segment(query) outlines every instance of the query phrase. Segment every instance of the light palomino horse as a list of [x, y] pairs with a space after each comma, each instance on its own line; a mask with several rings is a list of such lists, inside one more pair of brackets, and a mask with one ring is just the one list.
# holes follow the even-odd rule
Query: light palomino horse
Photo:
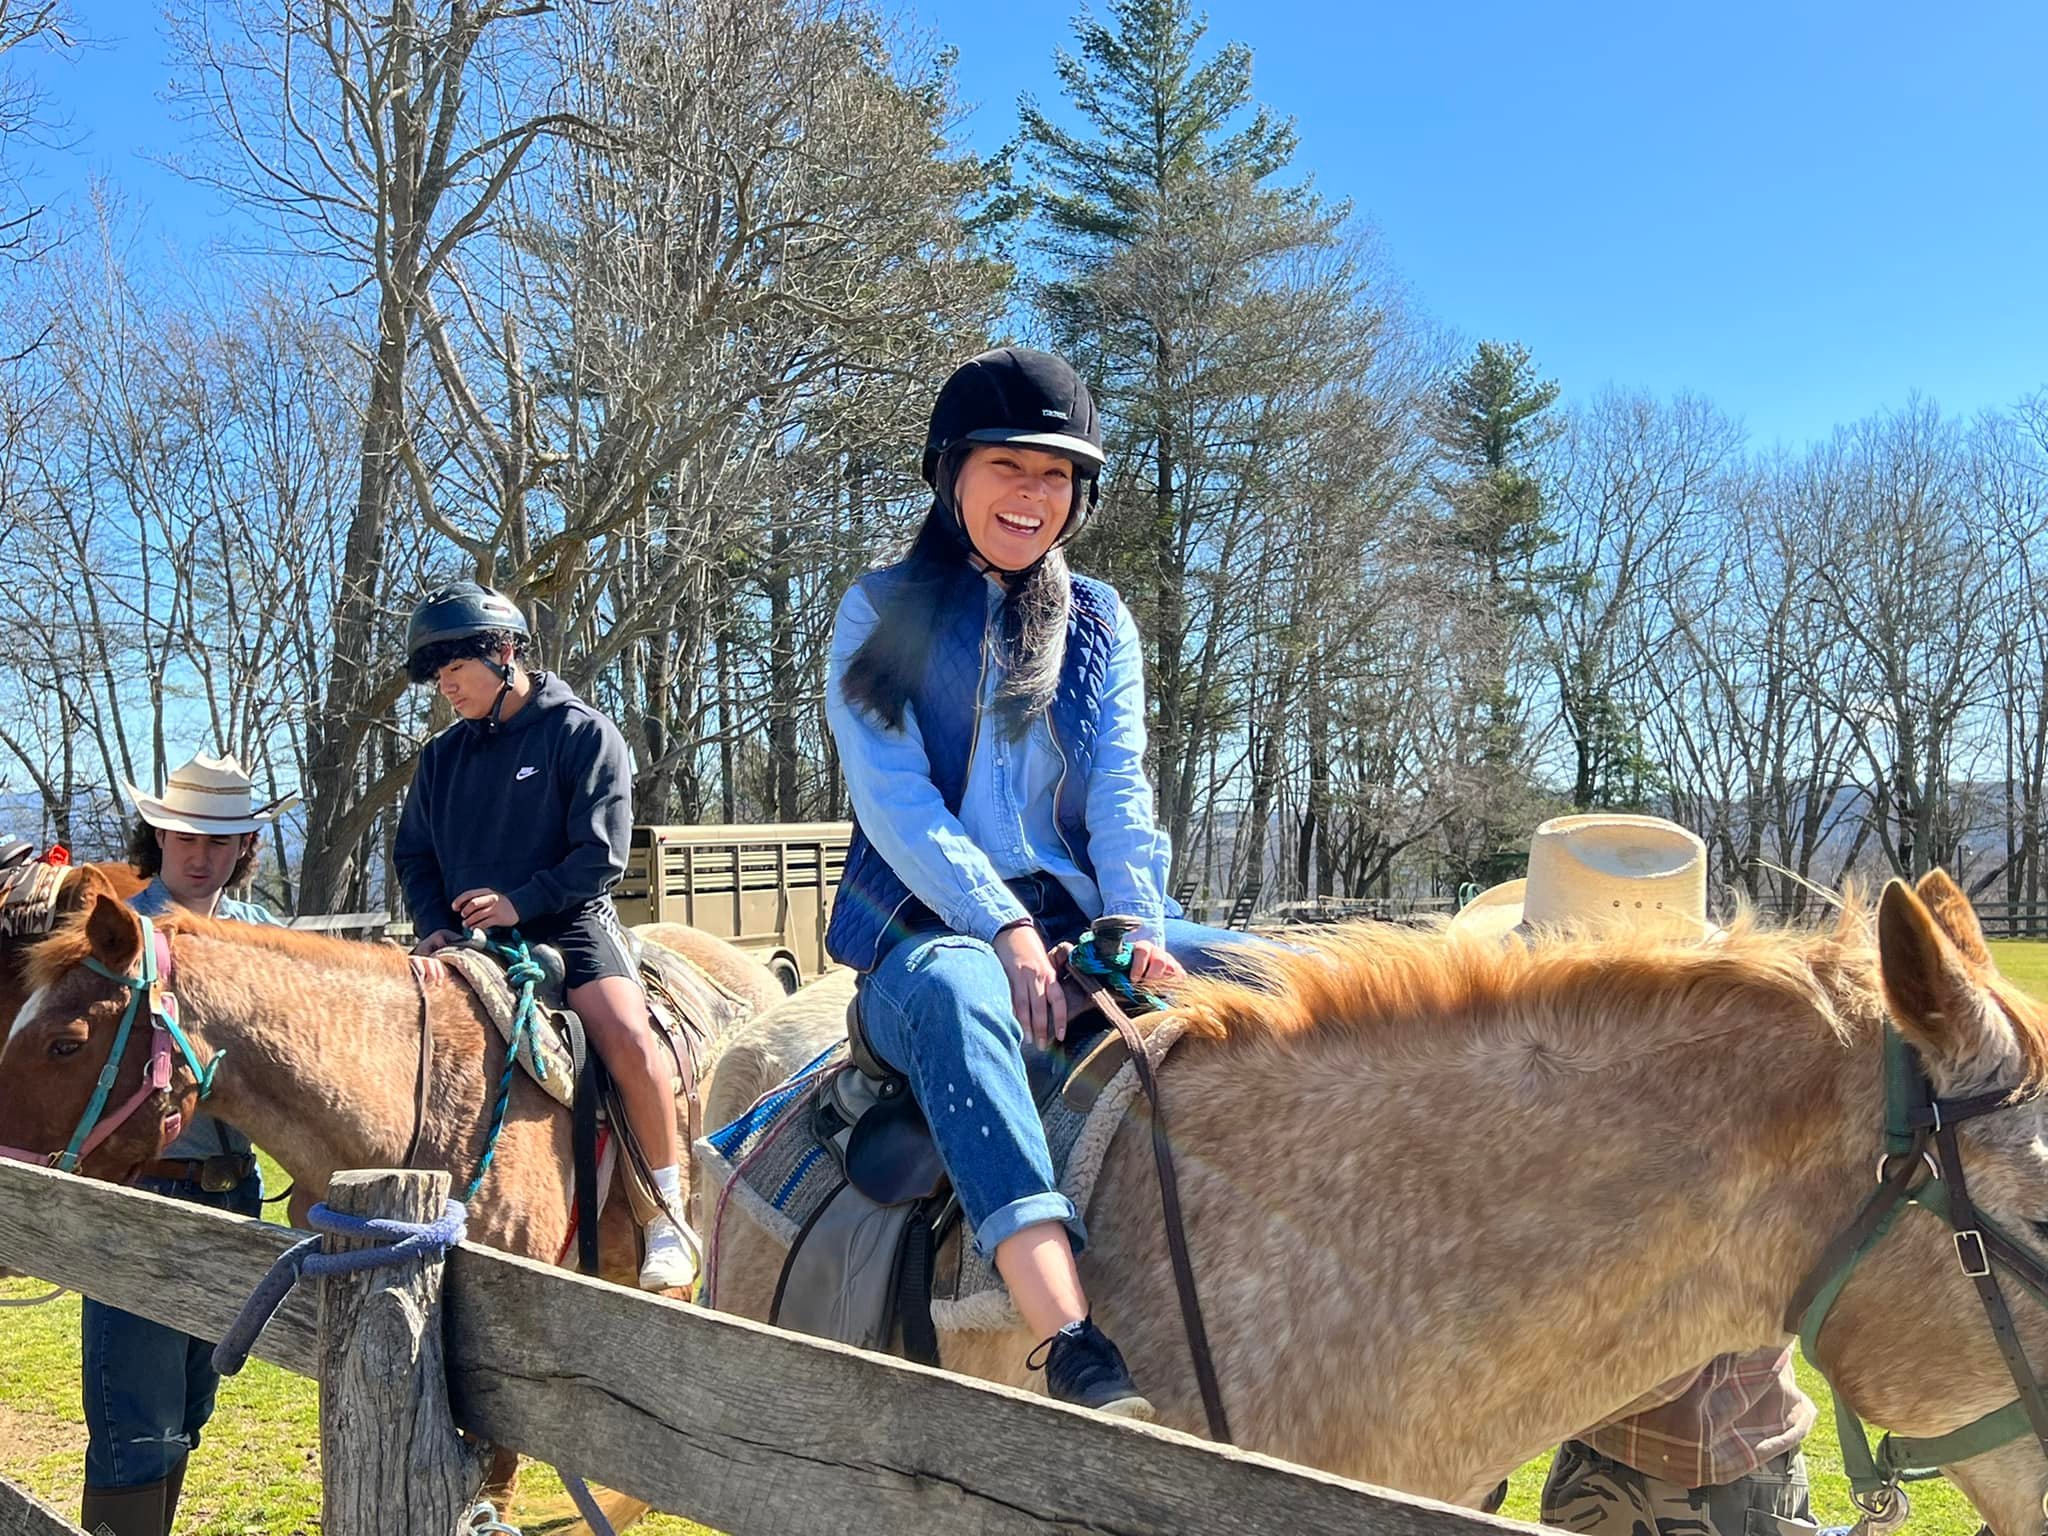
[[[219, 1062], [206, 1108], [267, 1150], [296, 1182], [295, 1210], [322, 1196], [337, 1170], [402, 1166], [414, 1132], [422, 982], [398, 949], [180, 914], [157, 920], [169, 944], [181, 1021], [201, 1059]], [[126, 989], [85, 966], [90, 958], [119, 975], [135, 975], [142, 941], [139, 919], [112, 891], [94, 881], [85, 909], [32, 951], [29, 977], [36, 990], [17, 1015], [0, 1056], [0, 1144], [40, 1152], [62, 1148], [85, 1107], [128, 998]], [[523, 1074], [517, 1074], [493, 1162], [469, 1214], [470, 1240], [555, 1263], [572, 1235], [571, 1116]], [[423, 982], [434, 1041], [431, 1078], [416, 1164], [450, 1171], [459, 1192], [481, 1159], [506, 1048], [469, 987], [450, 975]], [[196, 1083], [181, 1065], [169, 1095], [122, 1126], [80, 1166], [87, 1174], [123, 1182], [160, 1151], [167, 1130], [197, 1107]], [[759, 1009], [784, 996], [773, 974], [734, 947], [696, 934], [691, 956], [729, 990]], [[600, 1226], [601, 1273], [630, 1287], [637, 1275], [636, 1233], [627, 1201], [613, 1198]], [[123, 1103], [141, 1084], [149, 1033], [137, 1030], [109, 1101]], [[501, 1459], [493, 1481], [502, 1490], [511, 1466]]]
[[[2048, 1083], [2048, 1013], [1996, 974], [1967, 899], [1938, 874], [1915, 890], [1895, 881], [1874, 914], [1851, 911], [1828, 933], [1737, 930], [1712, 947], [1569, 939], [1530, 950], [1375, 927], [1260, 959], [1257, 985], [1193, 982], [1176, 999], [1190, 1031], [1159, 1072], [1199, 1289], [1229, 1419], [1239, 1444], [1351, 1477], [1474, 1505], [1513, 1468], [1711, 1356], [1785, 1342], [1791, 1301], [1825, 1247], [1870, 1195], [1883, 1144], [1882, 1039], [1888, 1011], [1944, 1096]], [[1820, 1337], [1819, 1363], [1863, 1416], [1907, 1436], [1941, 1434], [2012, 1400], [2015, 1392], [1946, 1226], [1924, 1213], [1905, 1216], [1854, 1273]], [[1199, 1434], [1204, 1422], [1169, 1267], [1147, 1129], [1132, 1120], [1117, 1134], [1092, 1200], [1082, 1272], [1097, 1314], [1167, 1423]], [[1970, 1191], [1993, 1218], [2040, 1253], [2048, 1244], [2048, 1100], [2029, 1100], [1967, 1124], [1961, 1135]], [[713, 1083], [707, 1124], [730, 1120], [765, 1083], [821, 1050], [839, 1021], [805, 991], [733, 1036]], [[2029, 1437], [1947, 1469], [1999, 1536], [2040, 1536], [2048, 1458]], [[746, 1222], [728, 1222], [714, 1245], [715, 1304], [760, 1319], [767, 1313], [781, 1258]], [[948, 1368], [1022, 1386], [1031, 1338], [1011, 1332], [945, 1340]], [[2048, 1311], [2020, 1297], [2013, 1305], [2031, 1358], [2048, 1361]]]

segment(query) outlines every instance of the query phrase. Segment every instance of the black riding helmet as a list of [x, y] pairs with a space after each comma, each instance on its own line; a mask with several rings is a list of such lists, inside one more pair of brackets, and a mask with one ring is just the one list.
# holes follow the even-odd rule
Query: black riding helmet
[[[518, 606], [505, 594], [469, 581], [458, 581], [432, 591], [415, 609], [408, 624], [407, 641], [408, 674], [415, 683], [434, 682], [434, 672], [422, 665], [426, 652], [435, 645], [493, 632], [508, 633], [517, 637], [530, 636], [530, 627]], [[498, 675], [501, 685], [483, 724], [485, 730], [494, 732], [513, 681], [513, 670], [489, 655], [476, 658]]]
[[[429, 645], [495, 631], [506, 631], [521, 637], [530, 635], [530, 628], [522, 611], [508, 596], [470, 581], [458, 581], [433, 590], [415, 609], [407, 626], [406, 649], [409, 667]], [[433, 679], [414, 675], [414, 682], [427, 682]]]
[[967, 538], [951, 493], [961, 449], [972, 443], [1011, 443], [1064, 455], [1076, 465], [1076, 494], [1058, 543], [1076, 534], [1097, 502], [1099, 475], [1106, 462], [1097, 411], [1087, 387], [1066, 361], [1050, 352], [1008, 346], [980, 354], [959, 367], [942, 386], [934, 403], [920, 471], [950, 515], [957, 537]]

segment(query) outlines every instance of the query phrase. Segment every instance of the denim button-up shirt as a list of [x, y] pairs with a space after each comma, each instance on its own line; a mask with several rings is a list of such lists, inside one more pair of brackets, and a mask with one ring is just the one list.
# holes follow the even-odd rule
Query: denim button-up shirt
[[[238, 1130], [196, 1110], [176, 1141], [162, 1153], [163, 1158], [199, 1160], [225, 1152], [237, 1154], [250, 1152], [251, 1144]], [[219, 919], [271, 926], [285, 926], [259, 903], [240, 901], [222, 895], [217, 902], [214, 914]], [[159, 876], [129, 900], [130, 907], [139, 913], [154, 919], [174, 910], [178, 906]]]
[[903, 731], [892, 731], [846, 701], [840, 684], [847, 666], [878, 620], [873, 604], [859, 585], [850, 588], [837, 611], [828, 671], [827, 713], [860, 827], [903, 882], [954, 931], [988, 941], [1004, 926], [1030, 915], [1004, 881], [1041, 872], [1057, 879], [1088, 918], [1113, 910], [1140, 919], [1139, 937], [1162, 939], [1170, 842], [1154, 821], [1152, 789], [1142, 764], [1146, 742], [1141, 646], [1134, 622], [1119, 598], [1093, 771], [1086, 788], [1087, 856], [1095, 876], [1085, 873], [1054, 822], [1055, 798], [1066, 762], [1042, 713], [1019, 740], [1010, 738], [993, 713], [993, 700], [1005, 674], [996, 632], [1003, 589], [991, 579], [986, 588], [986, 657], [978, 714], [981, 720], [959, 813], [951, 814], [933, 780], [914, 706], [907, 706]]

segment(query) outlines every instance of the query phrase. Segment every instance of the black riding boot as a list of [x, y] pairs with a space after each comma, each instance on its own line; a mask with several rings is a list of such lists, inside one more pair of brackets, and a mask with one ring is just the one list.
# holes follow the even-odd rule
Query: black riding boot
[[172, 1536], [173, 1528], [185, 1478], [189, 1457], [178, 1460], [171, 1468], [165, 1480], [164, 1510], [162, 1536]]
[[140, 1486], [121, 1488], [86, 1488], [83, 1492], [80, 1523], [89, 1536], [164, 1536], [166, 1529], [166, 1502], [167, 1480], [162, 1479]]

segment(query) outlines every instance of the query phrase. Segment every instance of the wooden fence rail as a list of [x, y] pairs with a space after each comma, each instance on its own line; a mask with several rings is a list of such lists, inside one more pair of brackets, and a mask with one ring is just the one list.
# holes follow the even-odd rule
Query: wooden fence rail
[[[445, 1382], [456, 1426], [736, 1536], [857, 1529], [992, 1536], [1077, 1529], [1144, 1536], [1343, 1531], [1385, 1536], [1490, 1536], [1534, 1527], [1381, 1490], [1154, 1427], [1115, 1422], [1037, 1397], [644, 1295], [485, 1249], [461, 1246], [445, 1262]], [[296, 1236], [286, 1229], [30, 1166], [0, 1163], [0, 1264], [206, 1337], [222, 1333], [266, 1267]], [[298, 1374], [319, 1374], [322, 1342], [315, 1289], [303, 1284], [280, 1309], [255, 1352]], [[403, 1471], [325, 1460], [329, 1509], [336, 1507], [335, 1479], [397, 1479]], [[389, 1518], [379, 1536], [449, 1536], [449, 1531]], [[426, 1418], [413, 1384], [402, 1381], [391, 1413]], [[335, 1370], [323, 1385], [323, 1417], [331, 1410]], [[364, 1391], [375, 1372], [345, 1372]]]
[[79, 1527], [23, 1489], [0, 1478], [0, 1536], [85, 1536]]

